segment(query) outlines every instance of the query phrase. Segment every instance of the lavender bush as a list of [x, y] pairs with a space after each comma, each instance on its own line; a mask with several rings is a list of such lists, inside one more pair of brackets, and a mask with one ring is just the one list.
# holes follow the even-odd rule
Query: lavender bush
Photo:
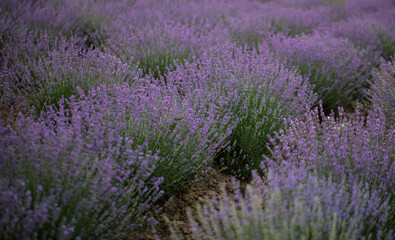
[[382, 11], [376, 13], [375, 15], [376, 19], [380, 22], [377, 28], [378, 36], [383, 47], [383, 50], [382, 57], [388, 61], [395, 55], [395, 22], [395, 18], [392, 13], [395, 9], [395, 3], [394, 6], [387, 8]]
[[[152, 173], [155, 166], [146, 163], [153, 163], [158, 157], [154, 155], [147, 155], [138, 150], [120, 152], [117, 159], [113, 158], [113, 148], [108, 144], [99, 149], [93, 149], [83, 136], [87, 132], [80, 132], [83, 122], [79, 121], [80, 117], [75, 111], [71, 123], [67, 124], [60, 116], [56, 120], [56, 125], [50, 125], [45, 121], [33, 121], [20, 115], [13, 128], [6, 126], [1, 126], [0, 151], [1, 166], [0, 175], [1, 182], [0, 193], [0, 205], [2, 210], [0, 214], [0, 239], [122, 239], [132, 227], [144, 223], [146, 219], [145, 214], [151, 204], [163, 194], [158, 187], [161, 180], [153, 181], [148, 186], [144, 182]], [[99, 134], [94, 136], [99, 140]], [[133, 171], [133, 167], [138, 170]]]
[[336, 120], [333, 114], [329, 116], [324, 116], [324, 114], [316, 109], [306, 115], [304, 120], [290, 120], [286, 131], [281, 131], [277, 139], [281, 142], [272, 149], [272, 157], [278, 162], [287, 161], [298, 166], [302, 164], [308, 168], [315, 169], [321, 177], [330, 178], [338, 182], [345, 178], [347, 183], [362, 182], [367, 185], [370, 191], [374, 191], [381, 195], [385, 198], [389, 198], [390, 209], [388, 223], [388, 227], [394, 227], [395, 197], [395, 182], [392, 176], [395, 174], [395, 129], [393, 125], [388, 127], [386, 119], [379, 106], [374, 106], [374, 110], [370, 111], [366, 120], [358, 114], [349, 117], [344, 116], [344, 112], [339, 111], [340, 117]]
[[57, 50], [49, 51], [43, 56], [37, 59], [29, 59], [17, 69], [4, 69], [8, 74], [4, 76], [3, 80], [6, 87], [5, 94], [8, 98], [3, 101], [12, 102], [12, 97], [16, 95], [22, 95], [28, 106], [33, 105], [39, 113], [45, 106], [56, 104], [63, 97], [68, 98], [73, 95], [77, 94], [77, 86], [86, 91], [94, 87], [104, 84], [108, 86], [114, 84], [130, 83], [138, 79], [141, 74], [139, 70], [129, 64], [124, 64], [117, 57], [105, 54], [98, 50], [83, 50], [70, 44], [64, 42]]
[[[351, 239], [380, 238], [384, 231], [388, 208], [387, 201], [374, 191], [370, 191], [362, 184], [347, 184], [343, 181], [339, 182], [334, 181], [330, 178], [322, 179], [315, 173], [302, 168], [286, 167], [285, 168], [280, 172], [270, 170], [265, 184], [260, 176], [255, 174], [252, 183], [246, 187], [246, 192], [244, 197], [238, 186], [234, 194], [229, 196], [223, 187], [223, 192], [219, 198], [206, 199], [206, 203], [202, 205], [196, 204], [196, 215], [192, 215], [192, 210], [187, 211], [192, 233], [192, 239]], [[184, 239], [177, 232], [176, 227], [171, 225], [172, 233], [171, 239]]]
[[122, 2], [112, 2], [88, 0], [89, 1], [80, 1], [76, 0], [64, 1], [63, 0], [57, 1], [46, 0], [30, 1], [25, 0], [21, 1], [11, 0], [4, 0], [0, 5], [0, 12], [9, 19], [18, 23], [18, 25], [25, 25], [31, 31], [47, 32], [51, 39], [61, 36], [68, 39], [76, 37], [80, 39], [79, 43], [83, 46], [88, 48], [92, 46], [101, 47], [107, 37], [102, 26], [108, 24], [119, 13], [120, 9], [128, 7], [129, 4]]
[[[266, 5], [267, 14], [272, 23], [274, 32], [281, 33], [290, 36], [305, 34], [311, 34], [316, 27], [326, 22], [330, 21], [329, 9], [327, 6], [323, 6], [318, 0], [315, 4], [310, 2], [304, 4], [300, 2], [296, 3], [294, 2], [289, 2], [290, 4], [279, 3], [275, 2]], [[296, 5], [298, 6], [291, 6]]]
[[[167, 195], [200, 177], [208, 170], [215, 153], [227, 145], [226, 139], [234, 127], [234, 119], [228, 111], [219, 111], [222, 105], [226, 104], [232, 96], [226, 97], [196, 89], [183, 96], [179, 94], [177, 89], [169, 84], [165, 86], [159, 83], [153, 84], [148, 83], [153, 80], [142, 81], [132, 85], [114, 86], [110, 87], [102, 86], [92, 90], [86, 94], [80, 90], [78, 96], [66, 102], [72, 117], [76, 111], [86, 126], [79, 131], [87, 132], [90, 144], [99, 149], [105, 144], [110, 144], [118, 149], [118, 143], [110, 143], [120, 138], [132, 142], [129, 148], [134, 151], [139, 149], [147, 154], [151, 152], [158, 155], [153, 177], [164, 178], [161, 188]], [[100, 137], [90, 134], [91, 131], [101, 133]], [[66, 113], [60, 112], [59, 115], [67, 117]], [[48, 118], [54, 118], [52, 112]], [[211, 99], [217, 99], [215, 103]]]
[[[0, 77], [2, 82], [0, 93], [2, 111], [6, 115], [16, 115], [18, 111], [30, 109], [32, 104], [40, 111], [44, 102], [48, 104], [56, 103], [63, 94], [67, 97], [76, 92], [70, 88], [77, 86], [84, 87], [88, 84], [81, 83], [87, 78], [91, 78], [88, 82], [92, 83], [92, 78], [101, 78], [97, 73], [102, 71], [96, 68], [103, 68], [104, 72], [118, 72], [125, 70], [125, 76], [130, 69], [115, 70], [116, 65], [121, 65], [118, 60], [99, 51], [86, 54], [88, 50], [102, 46], [105, 36], [102, 26], [107, 24], [121, 7], [125, 7], [129, 4], [123, 3], [100, 1], [50, 1], [46, 0], [32, 1], [25, 1], [5, 0], [0, 3], [0, 13], [2, 26], [0, 30]], [[93, 71], [92, 75], [87, 77], [87, 73]]]
[[249, 46], [255, 47], [266, 41], [269, 36], [274, 33], [280, 33], [292, 36], [312, 33], [316, 27], [330, 21], [330, 14], [327, 6], [323, 6], [321, 1], [310, 1], [305, 3], [293, 1], [291, 2], [268, 1], [263, 4], [257, 1], [253, 1], [246, 4], [239, 4], [229, 17], [225, 19], [232, 37], [236, 41], [241, 44], [245, 44]]
[[379, 62], [380, 56], [381, 58], [383, 48], [378, 35], [377, 30], [378, 24], [376, 20], [366, 15], [364, 16], [352, 17], [345, 20], [333, 23], [329, 26], [322, 26], [315, 31], [328, 31], [337, 38], [345, 38], [352, 42], [355, 45], [365, 50], [365, 54], [368, 59], [375, 65]]
[[[49, 52], [55, 53], [58, 51], [68, 52], [64, 49], [70, 47], [75, 49], [74, 54], [78, 53], [80, 48], [74, 45], [80, 40], [71, 38], [68, 43], [64, 38], [60, 39], [58, 38], [52, 39], [46, 31], [30, 30], [26, 25], [14, 24], [8, 20], [5, 29], [6, 37], [0, 40], [4, 48], [0, 50], [0, 56], [1, 64], [0, 68], [1, 90], [1, 106], [6, 109], [2, 113], [7, 115], [15, 115], [23, 109], [25, 111], [31, 109], [31, 106], [40, 102], [45, 102], [45, 97], [40, 95], [38, 92], [48, 91], [47, 86], [43, 85], [48, 81], [41, 78], [51, 77], [51, 69], [41, 69], [44, 59], [50, 62]], [[69, 70], [73, 63], [62, 62], [62, 65], [68, 65]], [[56, 71], [62, 71], [56, 66], [51, 66]], [[56, 79], [52, 78], [56, 82], [51, 84], [61, 83]], [[38, 76], [44, 72], [49, 72], [43, 76]], [[74, 62], [77, 58], [77, 55], [74, 55]], [[9, 30], [13, 33], [8, 35]], [[39, 106], [40, 111], [43, 106]]]
[[395, 122], [395, 70], [394, 59], [390, 62], [384, 62], [380, 65], [379, 69], [375, 72], [369, 93], [372, 103], [377, 106], [381, 107], [385, 114], [389, 123], [391, 124]]
[[331, 23], [328, 25], [322, 22], [320, 27], [316, 28], [315, 31], [320, 32], [328, 31], [337, 38], [345, 38], [349, 40], [357, 46], [366, 50], [365, 55], [375, 66], [379, 64], [380, 56], [390, 61], [390, 57], [394, 54], [394, 36], [393, 32], [394, 18], [392, 12], [394, 11], [394, 7], [389, 7], [389, 9], [383, 8], [376, 12], [368, 12], [361, 15], [356, 15], [340, 21]]
[[[380, 11], [393, 8], [395, 5], [393, 1], [385, 0], [376, 0], [378, 1], [372, 0], [363, 1], [361, 0], [346, 0], [344, 6], [340, 9], [335, 9], [339, 11], [339, 13], [337, 13], [343, 17], [341, 18], [345, 18], [354, 16], [363, 15], [367, 13], [379, 13]], [[391, 15], [386, 15], [389, 16]]]
[[253, 2], [250, 4], [241, 4], [233, 8], [235, 9], [233, 15], [235, 16], [226, 18], [225, 21], [228, 26], [231, 37], [236, 42], [240, 45], [244, 45], [258, 50], [260, 45], [265, 38], [267, 38], [271, 31], [274, 31], [272, 22], [267, 16], [268, 11], [266, 10], [265, 5], [261, 4], [258, 2]]
[[[109, 51], [115, 54], [123, 60], [128, 61], [132, 58], [135, 63], [138, 63], [144, 75], [151, 73], [156, 78], [165, 75], [168, 67], [174, 64], [175, 59], [182, 61], [201, 54], [203, 50], [215, 45], [219, 42], [223, 42], [226, 34], [222, 29], [221, 24], [214, 24], [214, 22], [201, 20], [201, 24], [195, 22], [189, 23], [177, 18], [177, 15], [159, 22], [153, 22], [149, 19], [141, 18], [136, 18], [136, 8], [118, 18], [113, 24], [113, 33], [110, 39]], [[154, 6], [150, 5], [148, 9], [144, 10], [161, 17], [162, 13]], [[192, 23], [194, 27], [191, 27]]]
[[297, 67], [301, 74], [308, 78], [309, 82], [314, 85], [314, 91], [318, 93], [320, 98], [327, 109], [337, 109], [338, 106], [349, 106], [353, 99], [362, 97], [371, 69], [371, 64], [364, 56], [363, 51], [355, 48], [351, 43], [344, 39], [338, 39], [329, 34], [316, 33], [313, 35], [308, 35], [292, 38], [285, 38], [278, 35], [272, 38], [271, 45], [275, 52], [287, 60], [289, 64]]
[[265, 151], [265, 146], [268, 142], [268, 135], [281, 128], [283, 117], [302, 115], [306, 106], [311, 107], [316, 98], [312, 93], [309, 85], [303, 79], [294, 72], [289, 70], [266, 50], [262, 47], [259, 54], [254, 51], [245, 51], [241, 48], [236, 48], [226, 45], [219, 49], [208, 53], [191, 63], [184, 64], [184, 68], [179, 67], [168, 75], [167, 81], [176, 83], [181, 92], [188, 93], [189, 89], [201, 88], [216, 92], [223, 96], [231, 96], [236, 90], [237, 96], [226, 107], [238, 121], [229, 138], [230, 144], [228, 149], [219, 154], [218, 158], [227, 170], [241, 178], [249, 178], [252, 169], [258, 169], [262, 156]]

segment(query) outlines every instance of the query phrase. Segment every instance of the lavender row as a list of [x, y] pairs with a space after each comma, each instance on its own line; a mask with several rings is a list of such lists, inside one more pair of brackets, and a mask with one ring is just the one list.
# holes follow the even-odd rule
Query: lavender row
[[[206, 100], [211, 97], [215, 97], [220, 105], [221, 97], [204, 95], [197, 91], [182, 98], [176, 95], [177, 89], [166, 89], [153, 85], [137, 87], [126, 85], [108, 88], [103, 85], [85, 94], [79, 88], [79, 93], [68, 100], [60, 100], [58, 108], [51, 107], [36, 120], [19, 116], [13, 126], [2, 126], [1, 158], [2, 196], [1, 231], [2, 238], [30, 239], [39, 238], [80, 239], [91, 238], [121, 238], [133, 227], [146, 223], [145, 214], [164, 193], [170, 195], [209, 170], [211, 160], [216, 151], [226, 144], [225, 139], [232, 128], [232, 120], [226, 111], [216, 114], [216, 106]], [[200, 104], [190, 101], [200, 99]], [[217, 123], [221, 116], [221, 126]]]

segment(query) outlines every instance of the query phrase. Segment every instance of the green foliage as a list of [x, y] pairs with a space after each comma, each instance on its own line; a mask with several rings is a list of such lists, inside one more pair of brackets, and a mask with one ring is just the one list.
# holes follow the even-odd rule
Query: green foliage
[[[60, 82], [50, 82], [45, 88], [41, 88], [39, 93], [32, 91], [32, 93], [29, 97], [30, 101], [34, 105], [38, 115], [46, 107], [50, 106], [54, 106], [59, 107], [58, 102], [63, 98], [67, 99], [73, 95], [77, 94], [76, 86], [74, 86], [73, 81], [64, 81]], [[86, 90], [90, 89], [85, 86], [79, 86]]]
[[160, 188], [169, 196], [174, 194], [197, 179], [201, 178], [209, 169], [217, 151], [226, 144], [225, 140], [233, 128], [235, 120], [229, 116], [228, 109], [217, 113], [215, 108], [224, 109], [221, 105], [217, 106], [208, 101], [207, 103], [197, 95], [190, 99], [194, 103], [187, 103], [189, 99], [183, 99], [176, 103], [181, 96], [176, 95], [179, 94], [174, 92], [168, 105], [158, 102], [157, 109], [150, 109], [145, 113], [141, 113], [136, 116], [128, 116], [126, 120], [126, 125], [121, 132], [122, 136], [133, 140], [131, 147], [132, 151], [143, 147], [143, 151], [147, 153], [157, 153], [158, 160], [155, 164], [155, 168], [152, 177], [164, 178]]
[[33, 60], [27, 68], [27, 74], [21, 77], [21, 81], [27, 81], [22, 78], [31, 79], [27, 85], [25, 94], [28, 104], [34, 106], [38, 115], [47, 106], [58, 106], [58, 102], [63, 98], [67, 99], [73, 95], [77, 95], [77, 88], [81, 88], [84, 91], [88, 91], [93, 88], [102, 85], [109, 86], [113, 84], [131, 83], [137, 77], [141, 74], [139, 70], [127, 64], [122, 63], [116, 58], [109, 55], [105, 55], [97, 50], [84, 51], [80, 52], [77, 48], [70, 51], [57, 50], [50, 53], [48, 57], [44, 57], [35, 61]]
[[323, 0], [323, 3], [326, 5], [344, 5], [346, 2], [346, 0]]
[[378, 31], [378, 37], [382, 45], [382, 56], [385, 60], [390, 61], [391, 59], [395, 54], [395, 42], [389, 37], [387, 31], [383, 29]]
[[387, 62], [383, 62], [375, 72], [373, 76], [373, 79], [371, 83], [371, 87], [368, 92], [370, 100], [376, 107], [380, 106], [384, 112], [389, 125], [395, 123], [395, 65], [394, 58], [391, 58], [391, 61]]
[[132, 149], [137, 148], [145, 143], [146, 147], [144, 151], [158, 153], [159, 158], [152, 177], [163, 177], [164, 180], [160, 187], [167, 195], [172, 195], [190, 183], [198, 177], [200, 178], [209, 167], [210, 155], [214, 155], [207, 149], [196, 150], [196, 146], [200, 145], [202, 136], [199, 130], [193, 134], [189, 132], [187, 124], [181, 123], [177, 123], [177, 119], [174, 122], [161, 126], [161, 130], [147, 131], [145, 130], [152, 128], [155, 123], [151, 122], [146, 125], [141, 125], [137, 129], [130, 126], [134, 133], [129, 132], [128, 137], [132, 136], [134, 140], [133, 142]]
[[267, 97], [262, 89], [255, 88], [251, 86], [245, 89], [241, 94], [237, 104], [235, 104], [231, 110], [235, 116], [240, 119], [229, 138], [230, 146], [220, 156], [220, 162], [227, 172], [241, 179], [250, 179], [252, 170], [258, 170], [263, 157], [261, 156], [268, 153], [266, 145], [269, 141], [268, 137], [281, 128], [282, 124], [281, 114], [282, 106], [278, 102], [276, 97]]
[[[309, 82], [314, 86], [313, 91], [318, 93], [319, 99], [323, 101], [323, 106], [325, 113], [329, 114], [332, 110], [337, 113], [339, 107], [341, 106], [348, 109], [352, 107], [352, 102], [357, 96], [352, 93], [350, 93], [348, 88], [339, 86], [339, 84], [335, 83], [336, 75], [335, 73], [327, 70], [322, 65], [310, 64], [301, 64], [297, 66], [297, 68], [301, 75], [309, 77]], [[318, 101], [315, 105], [318, 106]]]
[[239, 32], [235, 31], [234, 33], [233, 31], [233, 38], [236, 42], [237, 44], [242, 46], [246, 46], [247, 50], [252, 51], [258, 51], [259, 53], [259, 47], [260, 43], [264, 40], [264, 36], [260, 35], [259, 33], [247, 31], [248, 32]]
[[169, 53], [165, 54], [160, 54], [148, 56], [144, 58], [138, 60], [137, 59], [139, 68], [143, 70], [142, 71], [143, 76], [148, 75], [152, 76], [156, 79], [160, 79], [162, 77], [166, 78], [169, 68], [172, 68], [174, 64], [174, 61], [177, 61], [182, 62], [188, 58], [188, 55], [179, 55], [179, 56]]

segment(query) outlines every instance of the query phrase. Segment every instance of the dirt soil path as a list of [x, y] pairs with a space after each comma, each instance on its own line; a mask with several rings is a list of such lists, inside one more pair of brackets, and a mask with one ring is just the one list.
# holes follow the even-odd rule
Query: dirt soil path
[[[167, 223], [165, 221], [164, 216], [176, 224], [184, 236], [190, 235], [191, 233], [186, 212], [187, 208], [193, 208], [197, 202], [204, 203], [205, 196], [210, 198], [214, 196], [218, 197], [221, 192], [221, 187], [223, 183], [225, 183], [227, 192], [232, 193], [236, 186], [232, 182], [232, 176], [220, 172], [218, 166], [214, 166], [212, 170], [210, 170], [204, 178], [194, 183], [187, 188], [183, 189], [180, 193], [173, 197], [173, 199], [168, 206], [166, 206], [160, 214], [154, 217], [160, 222], [155, 229], [156, 233], [153, 231], [142, 232], [136, 231], [129, 235], [127, 240], [146, 240], [169, 239], [170, 233]], [[241, 182], [242, 191], [246, 184], [246, 183]]]

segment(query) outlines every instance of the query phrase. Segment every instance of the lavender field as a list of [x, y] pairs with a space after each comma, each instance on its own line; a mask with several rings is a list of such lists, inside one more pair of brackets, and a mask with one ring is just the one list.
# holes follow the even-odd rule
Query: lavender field
[[395, 0], [0, 0], [0, 240], [49, 239], [139, 239], [248, 240], [395, 239]]

